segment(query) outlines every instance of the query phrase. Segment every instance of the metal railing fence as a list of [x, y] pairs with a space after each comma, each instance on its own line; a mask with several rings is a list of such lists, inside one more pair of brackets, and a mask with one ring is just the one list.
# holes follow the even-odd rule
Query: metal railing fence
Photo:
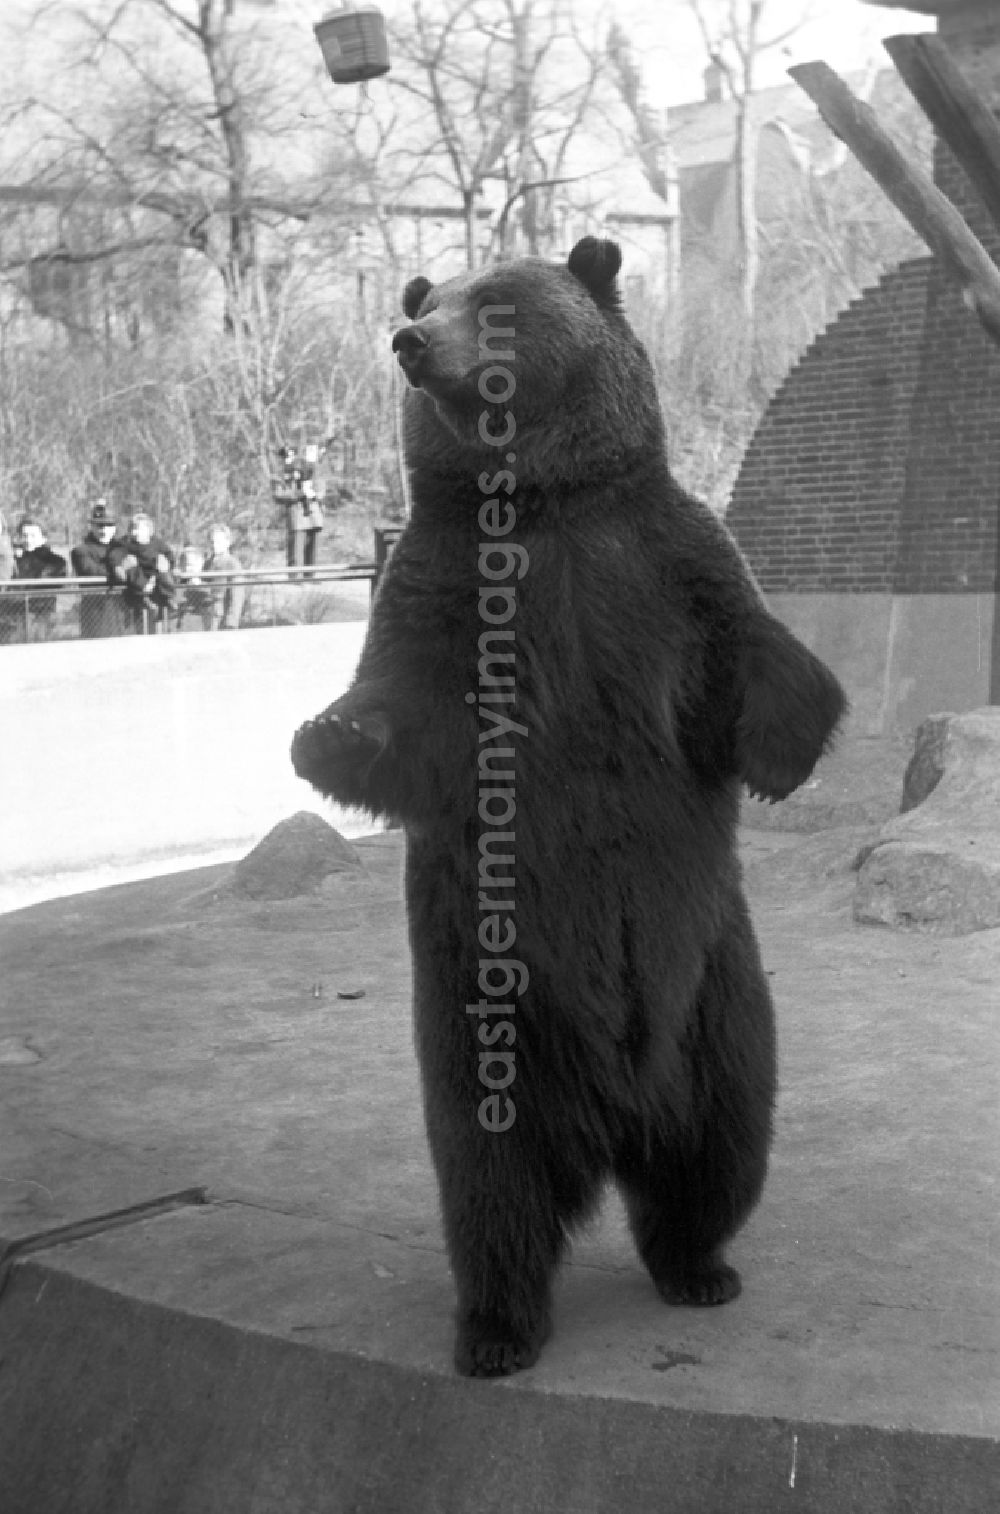
[[125, 588], [111, 587], [101, 578], [16, 579], [0, 583], [0, 645], [27, 642], [69, 640], [133, 634], [166, 634], [195, 629], [213, 630], [311, 624], [354, 617], [352, 607], [332, 586], [344, 582], [367, 581], [373, 594], [387, 552], [371, 562], [326, 564], [303, 567], [270, 567], [200, 573], [193, 577], [175, 576], [173, 603], [159, 604], [152, 598], [137, 601]]

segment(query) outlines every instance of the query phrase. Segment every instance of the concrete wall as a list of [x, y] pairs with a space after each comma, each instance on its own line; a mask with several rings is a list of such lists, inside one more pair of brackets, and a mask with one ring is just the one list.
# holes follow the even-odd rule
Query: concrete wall
[[[361, 622], [210, 635], [128, 638], [0, 648], [0, 881], [13, 880], [249, 847], [279, 821], [303, 807], [327, 816], [338, 828], [356, 836], [372, 826], [363, 817], [324, 804], [291, 770], [287, 749], [296, 726], [344, 692], [352, 676], [367, 626]], [[858, 726], [868, 732], [911, 728], [930, 712], [975, 708], [987, 702], [993, 603], [991, 595], [777, 594], [768, 596], [773, 611], [828, 661], [846, 685]]]
[[989, 703], [990, 656], [994, 598], [992, 594], [916, 594], [772, 593], [766, 597], [773, 612], [836, 671], [850, 697], [854, 724], [867, 735], [913, 728], [930, 713], [973, 709]]
[[276, 823], [298, 809], [312, 809], [353, 834], [372, 829], [371, 822], [324, 804], [293, 772], [287, 755], [295, 727], [343, 692], [352, 677], [367, 625], [361, 622], [208, 635], [136, 637], [0, 648], [0, 879], [117, 864], [252, 845]]

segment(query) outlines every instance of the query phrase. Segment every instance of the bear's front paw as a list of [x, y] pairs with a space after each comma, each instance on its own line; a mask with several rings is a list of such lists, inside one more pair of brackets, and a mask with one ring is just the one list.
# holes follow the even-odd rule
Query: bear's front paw
[[846, 700], [840, 685], [827, 668], [780, 624], [769, 619], [744, 649], [742, 673], [743, 686], [742, 707], [735, 729], [736, 769], [752, 796], [780, 802], [808, 779], [818, 761], [829, 750], [835, 730], [846, 710]]
[[455, 1352], [455, 1364], [459, 1374], [476, 1377], [494, 1377], [511, 1375], [534, 1366], [551, 1329], [548, 1318], [530, 1333], [496, 1321], [472, 1319], [460, 1322]]
[[754, 799], [774, 804], [785, 799], [806, 781], [812, 772], [812, 766], [806, 763], [797, 766], [791, 761], [783, 761], [778, 757], [754, 753], [744, 749], [739, 755], [739, 773], [749, 796]]
[[384, 720], [375, 715], [356, 715], [331, 708], [315, 719], [305, 722], [296, 733], [291, 748], [291, 760], [297, 775], [325, 792], [333, 792], [337, 777], [346, 763], [352, 768], [367, 766], [379, 756], [388, 743], [388, 729]]

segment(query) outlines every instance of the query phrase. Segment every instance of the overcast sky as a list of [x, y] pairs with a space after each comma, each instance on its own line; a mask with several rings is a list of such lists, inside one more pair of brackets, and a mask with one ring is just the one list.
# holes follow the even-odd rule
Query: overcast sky
[[[790, 38], [784, 47], [761, 55], [759, 84], [766, 85], [786, 81], [785, 70], [793, 64], [822, 58], [839, 71], [863, 66], [873, 56], [886, 66], [892, 66], [879, 40], [882, 36], [935, 29], [933, 18], [904, 10], [885, 10], [853, 0], [799, 0], [768, 0], [763, 31], [764, 40], [788, 30], [810, 9], [815, 19]], [[706, 60], [700, 35], [686, 0], [619, 0], [614, 9], [622, 23], [631, 27], [642, 46], [641, 60], [651, 103], [668, 106], [701, 97], [702, 73]]]
[[[786, 30], [810, 10], [816, 19], [789, 39], [785, 49], [771, 51], [761, 58], [760, 84], [781, 83], [790, 64], [822, 57], [838, 70], [862, 66], [874, 55], [889, 65], [877, 39], [890, 33], [932, 30], [933, 19], [903, 10], [884, 10], [853, 0], [766, 0], [764, 38]], [[703, 44], [686, 0], [572, 0], [582, 17], [616, 19], [634, 36], [650, 103], [659, 106], [700, 98], [702, 91], [702, 71], [706, 62]], [[310, 24], [329, 10], [339, 8], [340, 0], [276, 0], [276, 6], [286, 25], [308, 33]], [[27, 16], [45, 14], [44, 0], [0, 0], [0, 43], [6, 27]], [[46, 47], [45, 21], [35, 32], [32, 50], [44, 54], [48, 65], [53, 50]], [[380, 0], [385, 14], [400, 14], [409, 10], [409, 0]], [[7, 66], [20, 66], [9, 49]], [[245, 14], [253, 16], [253, 0], [248, 1]]]

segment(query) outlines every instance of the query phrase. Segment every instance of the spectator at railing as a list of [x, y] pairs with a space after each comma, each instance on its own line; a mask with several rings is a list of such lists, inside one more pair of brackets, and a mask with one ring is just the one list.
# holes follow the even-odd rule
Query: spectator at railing
[[[215, 580], [212, 584], [212, 629], [240, 629], [246, 590], [244, 584]], [[210, 530], [211, 553], [205, 564], [206, 573], [242, 573], [242, 564], [231, 551], [232, 535], [229, 527], [222, 523], [215, 523]]]
[[[175, 564], [175, 572], [178, 584], [178, 595], [176, 607], [178, 629], [182, 629], [184, 620], [189, 613], [197, 615], [204, 620], [210, 604], [210, 597], [201, 575], [204, 571], [205, 553], [195, 545], [187, 544], [178, 553]], [[207, 620], [203, 629], [210, 629]]]
[[308, 444], [305, 449], [302, 488], [302, 502], [304, 539], [303, 550], [303, 564], [308, 567], [315, 565], [320, 533], [324, 526], [324, 518], [319, 487], [316, 482], [315, 474], [320, 454], [318, 444]]
[[39, 522], [30, 517], [25, 517], [20, 524], [20, 546], [15, 547], [17, 577], [24, 579], [61, 578], [66, 577], [66, 559], [49, 545], [46, 532]]
[[203, 580], [200, 574], [242, 573], [242, 565], [231, 551], [232, 533], [225, 524], [217, 523], [211, 527], [209, 536], [211, 551], [206, 560], [197, 548], [185, 546], [178, 560], [178, 571], [185, 583], [178, 607], [178, 623], [180, 627], [188, 612], [200, 615], [204, 630], [239, 629], [245, 597], [245, 585], [218, 579]]
[[[114, 542], [116, 523], [115, 517], [102, 496], [95, 504], [89, 516], [89, 528], [83, 542], [72, 549], [71, 560], [74, 573], [77, 577], [96, 577], [108, 579], [109, 573], [109, 558]], [[100, 592], [90, 590], [80, 592], [80, 629], [82, 638], [97, 638], [121, 635], [124, 629], [121, 600], [118, 594], [107, 590]]]
[[127, 631], [135, 633], [146, 631], [146, 614], [153, 614], [165, 627], [170, 610], [176, 605], [178, 589], [173, 574], [175, 555], [172, 548], [153, 532], [153, 523], [150, 515], [140, 511], [132, 515], [128, 536], [111, 544], [108, 556], [108, 578], [110, 584], [124, 586], [123, 598]]
[[5, 516], [0, 511], [0, 644], [6, 644], [20, 639], [19, 630], [23, 622], [23, 608], [16, 596], [4, 594], [3, 585], [13, 580], [16, 575], [16, 568], [13, 542]]
[[14, 549], [8, 525], [4, 514], [0, 511], [0, 582], [7, 582], [13, 579], [16, 571]]
[[[38, 521], [26, 516], [20, 524], [20, 545], [15, 547], [16, 576], [20, 579], [60, 579], [66, 577], [67, 561], [49, 545], [46, 532]], [[50, 634], [56, 611], [56, 595], [30, 594], [27, 607], [30, 619], [43, 638]]]

